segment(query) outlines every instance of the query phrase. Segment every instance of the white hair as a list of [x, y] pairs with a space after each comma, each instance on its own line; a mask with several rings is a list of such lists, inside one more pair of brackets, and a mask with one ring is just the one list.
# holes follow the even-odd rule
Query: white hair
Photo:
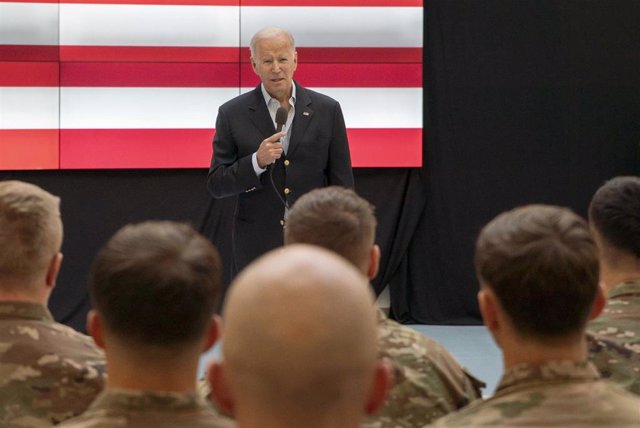
[[288, 38], [292, 49], [295, 51], [295, 41], [293, 35], [287, 30], [282, 28], [276, 27], [267, 27], [262, 29], [255, 33], [250, 42], [250, 46], [251, 58], [255, 58], [256, 50], [256, 46], [258, 41], [277, 37], [284, 35]]

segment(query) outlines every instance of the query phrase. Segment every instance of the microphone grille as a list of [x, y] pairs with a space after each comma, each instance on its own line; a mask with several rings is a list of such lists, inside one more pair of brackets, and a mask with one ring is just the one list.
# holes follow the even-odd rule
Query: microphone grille
[[279, 107], [276, 113], [275, 117], [275, 121], [277, 125], [282, 125], [282, 126], [286, 124], [288, 116], [288, 110], [283, 107]]

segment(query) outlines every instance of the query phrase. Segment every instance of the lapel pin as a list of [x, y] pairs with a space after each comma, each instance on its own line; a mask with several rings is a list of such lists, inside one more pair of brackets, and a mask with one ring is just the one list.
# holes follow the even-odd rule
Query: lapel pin
[[302, 113], [304, 116], [308, 116], [311, 114], [309, 112], [305, 111]]

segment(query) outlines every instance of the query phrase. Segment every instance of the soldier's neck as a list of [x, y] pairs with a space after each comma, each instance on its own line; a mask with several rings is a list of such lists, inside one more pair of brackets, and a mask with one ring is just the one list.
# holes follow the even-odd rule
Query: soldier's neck
[[324, 403], [321, 409], [316, 409], [310, 412], [306, 412], [300, 408], [279, 411], [274, 408], [266, 408], [260, 405], [252, 406], [248, 408], [236, 405], [236, 419], [238, 428], [275, 428], [290, 427], [321, 428], [360, 428], [362, 422], [361, 409], [357, 406], [350, 406], [346, 409], [339, 406], [331, 406]]
[[601, 264], [600, 278], [603, 285], [605, 293], [607, 293], [617, 285], [626, 282], [640, 279], [640, 262], [635, 257], [624, 260], [619, 259], [619, 260], [613, 263], [611, 263], [604, 261]]
[[515, 338], [502, 340], [501, 343], [503, 354], [503, 363], [505, 371], [519, 364], [542, 365], [554, 361], [568, 361], [581, 362], [585, 361], [587, 357], [586, 348], [586, 341], [584, 335], [571, 339], [555, 340], [544, 343], [525, 338]]
[[143, 352], [137, 353], [124, 351], [118, 346], [105, 347], [108, 374], [107, 389], [122, 389], [146, 391], [190, 393], [195, 392], [195, 382], [198, 364], [199, 350], [183, 352], [172, 357], [154, 355], [154, 352]]

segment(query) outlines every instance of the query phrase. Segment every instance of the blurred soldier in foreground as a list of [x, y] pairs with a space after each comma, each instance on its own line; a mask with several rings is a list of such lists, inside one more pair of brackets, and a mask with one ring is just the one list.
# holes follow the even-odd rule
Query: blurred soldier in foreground
[[533, 426], [640, 427], [640, 399], [617, 386], [602, 379], [594, 366], [587, 361], [585, 332], [587, 320], [598, 315], [604, 304], [604, 296], [598, 285], [598, 262], [596, 248], [585, 221], [567, 209], [549, 206], [531, 205], [501, 214], [481, 230], [476, 246], [475, 265], [481, 287], [478, 298], [485, 325], [503, 351], [504, 373], [492, 398], [474, 403], [464, 409], [438, 420], [436, 426]]
[[104, 386], [104, 356], [90, 338], [54, 321], [47, 307], [62, 261], [61, 247], [63, 235], [58, 198], [34, 185], [16, 181], [0, 181], [0, 427], [26, 427], [49, 426], [82, 413]]
[[293, 245], [268, 253], [251, 264], [237, 277], [230, 289], [223, 312], [225, 331], [222, 345], [224, 361], [213, 363], [208, 373], [214, 396], [221, 407], [234, 414], [239, 428], [275, 427], [334, 428], [358, 428], [365, 414], [375, 412], [385, 399], [389, 378], [388, 366], [378, 359], [376, 322], [373, 300], [366, 278], [340, 257], [320, 248], [303, 245]]
[[106, 389], [83, 415], [64, 424], [70, 427], [172, 427], [218, 427], [216, 416], [209, 404], [195, 394], [195, 380], [199, 356], [215, 342], [218, 336], [218, 325], [213, 313], [219, 289], [221, 271], [219, 256], [212, 244], [187, 225], [169, 222], [146, 222], [127, 226], [116, 233], [100, 251], [93, 264], [89, 280], [90, 293], [94, 309], [88, 316], [88, 328], [96, 343], [106, 351], [109, 375]]
[[595, 193], [589, 208], [590, 225], [599, 250], [601, 273], [601, 281], [608, 298], [605, 308], [600, 316], [588, 324], [590, 358], [604, 376], [614, 381], [633, 393], [640, 395], [640, 177], [618, 177], [608, 181]]
[[[377, 313], [380, 354], [392, 360], [396, 384], [390, 389], [388, 400], [378, 414], [368, 420], [365, 426], [369, 428], [421, 427], [442, 416], [466, 405], [480, 397], [479, 387], [482, 383], [471, 377], [441, 345], [410, 328], [391, 320], [378, 308]], [[314, 190], [302, 196], [291, 209], [285, 231], [285, 243], [306, 243], [324, 247], [344, 257], [370, 279], [375, 277], [379, 268], [380, 250], [375, 243], [376, 220], [373, 207], [351, 190], [335, 186]]]

